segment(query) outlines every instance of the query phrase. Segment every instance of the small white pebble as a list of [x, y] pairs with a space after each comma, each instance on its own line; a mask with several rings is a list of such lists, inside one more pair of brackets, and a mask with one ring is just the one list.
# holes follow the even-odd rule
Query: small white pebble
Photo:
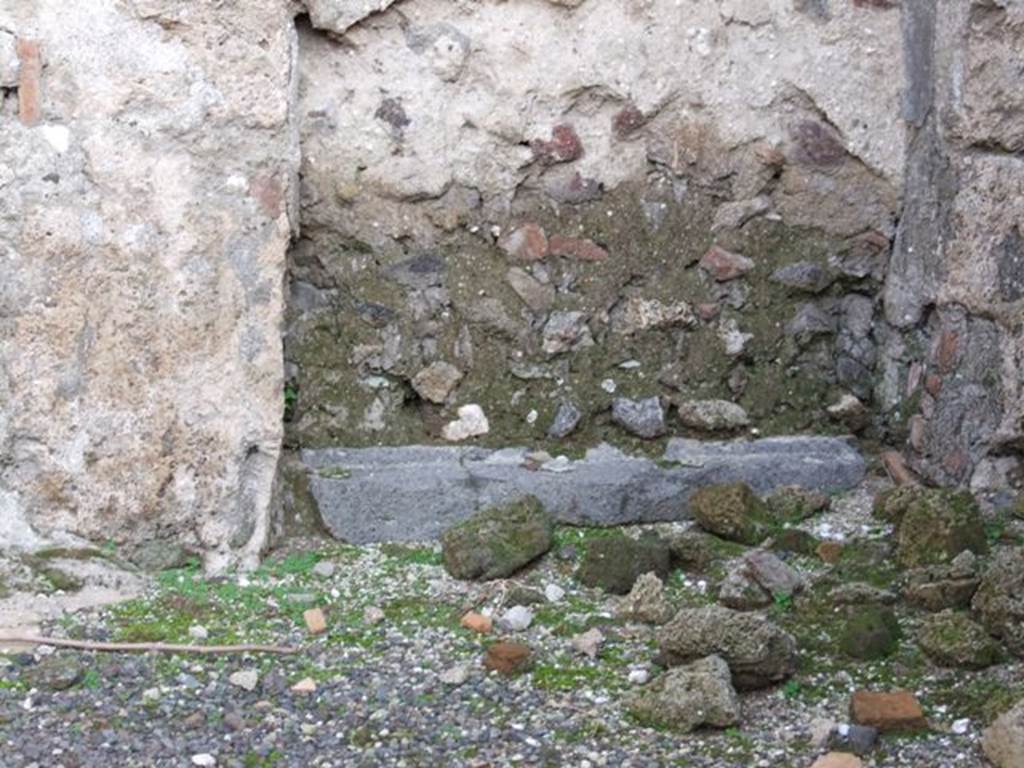
[[963, 718], [954, 721], [952, 724], [951, 729], [954, 734], [961, 735], [965, 734], [969, 731], [970, 722], [970, 718]]
[[193, 625], [189, 627], [188, 632], [189, 637], [195, 640], [204, 640], [208, 639], [209, 634], [207, 629], [203, 626], [199, 625]]
[[544, 595], [548, 602], [555, 603], [561, 601], [565, 596], [565, 590], [555, 584], [547, 584], [544, 589]]
[[628, 678], [629, 682], [635, 685], [644, 685], [649, 681], [650, 675], [648, 671], [644, 669], [637, 669], [630, 671]]
[[453, 686], [459, 686], [465, 683], [469, 677], [470, 671], [467, 665], [457, 665], [442, 672], [439, 677], [440, 681], [446, 685]]
[[329, 561], [321, 561], [315, 564], [311, 572], [316, 576], [324, 578], [328, 578], [334, 575], [336, 568], [335, 564]]
[[513, 632], [522, 631], [528, 628], [531, 624], [534, 618], [533, 613], [527, 606], [516, 605], [505, 612], [498, 621], [499, 626], [506, 631]]
[[191, 761], [192, 765], [202, 768], [210, 768], [216, 765], [216, 759], [211, 754], [205, 753], [200, 753], [192, 756]]

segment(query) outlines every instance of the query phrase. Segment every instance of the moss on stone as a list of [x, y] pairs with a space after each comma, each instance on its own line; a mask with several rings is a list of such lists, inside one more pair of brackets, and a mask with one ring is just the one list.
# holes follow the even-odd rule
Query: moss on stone
[[319, 511], [317, 502], [311, 491], [309, 472], [296, 453], [289, 451], [285, 451], [280, 462], [279, 477], [282, 499], [282, 510], [283, 524], [280, 528], [283, 535], [292, 537], [309, 535], [320, 536], [329, 535]]
[[815, 554], [820, 543], [816, 537], [804, 530], [793, 528], [788, 528], [780, 531], [772, 537], [771, 549], [784, 552], [790, 552], [810, 557]]
[[893, 549], [887, 540], [852, 542], [843, 547], [839, 560], [833, 568], [829, 580], [829, 584], [863, 582], [880, 589], [891, 589], [894, 584], [898, 582], [899, 574], [893, 555]]
[[576, 575], [578, 580], [587, 586], [600, 588], [614, 594], [625, 594], [629, 592], [638, 578], [645, 573], [653, 572], [663, 580], [667, 578], [671, 569], [671, 551], [668, 543], [655, 534], [649, 532], [636, 539], [619, 534], [595, 540], [589, 545]]
[[744, 482], [708, 486], [697, 491], [690, 496], [688, 504], [691, 514], [701, 527], [715, 535], [728, 540], [752, 546], [761, 543], [769, 532], [767, 507]]
[[45, 567], [39, 569], [40, 575], [50, 583], [54, 590], [66, 592], [76, 592], [81, 590], [84, 585], [83, 580], [76, 576], [62, 569], [54, 567]]
[[91, 547], [51, 547], [36, 551], [32, 554], [34, 558], [41, 561], [60, 560], [71, 560], [84, 561], [94, 559], [103, 559], [108, 556], [102, 550]]
[[[292, 317], [286, 358], [298, 368], [298, 398], [287, 426], [287, 444], [298, 447], [391, 445], [440, 442], [440, 430], [459, 404], [479, 403], [490, 420], [491, 434], [473, 441], [479, 445], [540, 444], [555, 452], [605, 441], [627, 449], [644, 451], [606, 417], [612, 397], [601, 385], [607, 378], [616, 382], [615, 396], [637, 398], [673, 394], [686, 399], [739, 399], [764, 434], [781, 434], [811, 428], [819, 432], [837, 429], [822, 410], [834, 392], [833, 362], [828, 338], [801, 347], [788, 338], [785, 327], [800, 305], [810, 299], [768, 279], [779, 266], [808, 261], [829, 269], [829, 255], [845, 247], [841, 239], [767, 218], [754, 219], [739, 230], [712, 234], [711, 227], [721, 197], [698, 189], [681, 200], [646, 183], [623, 183], [593, 202], [553, 207], [544, 195], [527, 192], [516, 197], [512, 220], [537, 222], [551, 236], [586, 237], [607, 249], [610, 258], [591, 262], [551, 255], [542, 264], [549, 285], [571, 285], [555, 294], [554, 311], [578, 311], [587, 315], [595, 344], [551, 358], [542, 351], [539, 331], [545, 315], [528, 309], [505, 281], [511, 261], [496, 245], [462, 227], [446, 232], [432, 248], [444, 261], [444, 281], [429, 302], [387, 276], [396, 254], [368, 253], [339, 237], [320, 245], [320, 269], [333, 279], [323, 282], [334, 306]], [[722, 315], [690, 327], [648, 328], [624, 334], [616, 325], [615, 309], [623, 297], [633, 294], [664, 303], [719, 304]], [[695, 264], [713, 242], [751, 256], [756, 267], [730, 297]], [[409, 387], [409, 379], [431, 359], [449, 360], [465, 374], [449, 404], [424, 404]], [[569, 440], [551, 443], [544, 434], [561, 399], [570, 398], [585, 412], [583, 423]], [[727, 355], [718, 324], [725, 319], [736, 321], [743, 332], [753, 334], [741, 357]], [[395, 345], [385, 367], [365, 351], [388, 343]], [[664, 210], [656, 223], [651, 217], [652, 194], [666, 194]], [[472, 341], [472, 365], [456, 354], [466, 333]], [[746, 369], [745, 381], [730, 387], [730, 377], [740, 366]], [[836, 298], [849, 288], [838, 283], [821, 298]], [[365, 305], [381, 307], [380, 317], [366, 318]], [[481, 301], [490, 301], [493, 317], [479, 311]], [[670, 418], [675, 435], [686, 431]], [[638, 368], [620, 368], [625, 361], [636, 361]], [[535, 371], [517, 378], [515, 369]]]
[[453, 577], [461, 579], [484, 580], [508, 577], [550, 549], [553, 541], [554, 522], [536, 497], [529, 496], [485, 509], [466, 521], [447, 530], [441, 537], [444, 566]]
[[907, 506], [897, 531], [897, 557], [901, 566], [909, 568], [949, 562], [961, 552], [969, 550], [977, 554], [987, 554], [988, 544], [977, 503], [969, 491], [954, 491], [943, 489], [928, 489], [920, 493]]
[[996, 663], [1000, 657], [1000, 648], [982, 626], [974, 622], [964, 613], [949, 610], [926, 617], [918, 633], [918, 643], [927, 656], [939, 666], [968, 669], [980, 669]]
[[872, 660], [890, 656], [897, 650], [902, 633], [897, 619], [891, 608], [877, 605], [866, 605], [851, 608], [847, 616], [840, 641], [840, 647], [844, 654], [855, 659]]
[[1015, 501], [1010, 508], [1011, 514], [1017, 518], [1024, 520], [1024, 493], [1018, 495]]
[[917, 485], [901, 485], [882, 491], [875, 497], [872, 508], [872, 515], [877, 519], [898, 525], [911, 504], [921, 496], [926, 490]]

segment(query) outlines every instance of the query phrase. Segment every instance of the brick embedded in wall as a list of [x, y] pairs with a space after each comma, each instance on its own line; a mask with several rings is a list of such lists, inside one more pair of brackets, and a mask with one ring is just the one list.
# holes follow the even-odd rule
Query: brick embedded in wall
[[40, 87], [42, 71], [41, 49], [38, 41], [22, 38], [18, 38], [16, 49], [20, 65], [18, 84], [18, 108], [19, 118], [23, 125], [32, 126], [39, 122], [41, 115], [41, 91]]

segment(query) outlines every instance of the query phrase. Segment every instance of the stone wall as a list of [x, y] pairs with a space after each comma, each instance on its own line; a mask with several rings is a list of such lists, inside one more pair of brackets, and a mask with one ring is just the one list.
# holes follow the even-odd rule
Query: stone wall
[[[210, 569], [254, 561], [267, 540], [280, 447], [309, 447], [444, 442], [463, 405], [479, 405], [490, 430], [476, 442], [544, 444], [570, 451], [603, 439], [640, 447], [636, 433], [698, 434], [723, 428], [778, 433], [851, 429], [907, 450], [911, 466], [931, 481], [997, 488], [1021, 480], [1024, 348], [1024, 97], [1018, 85], [1024, 47], [1024, 11], [1019, 0], [403, 0], [251, 0], [243, 11], [212, 0], [98, 0], [87, 4], [2, 0], [0, 12], [0, 537], [18, 547], [65, 535], [118, 543], [131, 556], [172, 556], [178, 546], [203, 553]], [[639, 419], [615, 399], [648, 400], [666, 421]]]
[[[342, 41], [310, 27], [300, 29], [299, 123], [301, 127], [303, 236], [293, 251], [286, 357], [294, 406], [289, 413], [288, 444], [305, 447], [422, 443], [465, 435], [449, 427], [467, 403], [481, 406], [490, 432], [478, 438], [495, 445], [560, 438], [578, 415], [569, 445], [750, 426], [767, 433], [838, 429], [825, 410], [848, 391], [870, 405], [879, 340], [873, 328], [903, 188], [905, 126], [900, 117], [902, 77], [900, 12], [871, 4], [699, 0], [681, 5], [673, 0], [554, 2], [404, 3], [349, 30]], [[612, 404], [619, 398], [650, 401], [647, 424], [622, 424]]]
[[1024, 91], [1012, 84], [1024, 69], [1024, 4], [1015, 0], [976, 0], [969, 2], [905, 2], [903, 12], [907, 32], [909, 145], [906, 179], [907, 197], [885, 292], [886, 318], [892, 328], [879, 389], [883, 407], [896, 408], [906, 417], [906, 443], [911, 465], [929, 480], [940, 484], [972, 483], [977, 490], [1005, 488], [1008, 482], [1019, 484], [1024, 412], [1024, 240]]

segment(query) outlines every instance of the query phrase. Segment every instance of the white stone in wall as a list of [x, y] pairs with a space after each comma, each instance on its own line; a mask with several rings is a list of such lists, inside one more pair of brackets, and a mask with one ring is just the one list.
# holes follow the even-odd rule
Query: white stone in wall
[[473, 437], [483, 436], [489, 433], [490, 427], [488, 420], [482, 408], [474, 403], [459, 407], [458, 412], [458, 419], [447, 423], [442, 431], [442, 437], [446, 440], [452, 442], [460, 442]]

